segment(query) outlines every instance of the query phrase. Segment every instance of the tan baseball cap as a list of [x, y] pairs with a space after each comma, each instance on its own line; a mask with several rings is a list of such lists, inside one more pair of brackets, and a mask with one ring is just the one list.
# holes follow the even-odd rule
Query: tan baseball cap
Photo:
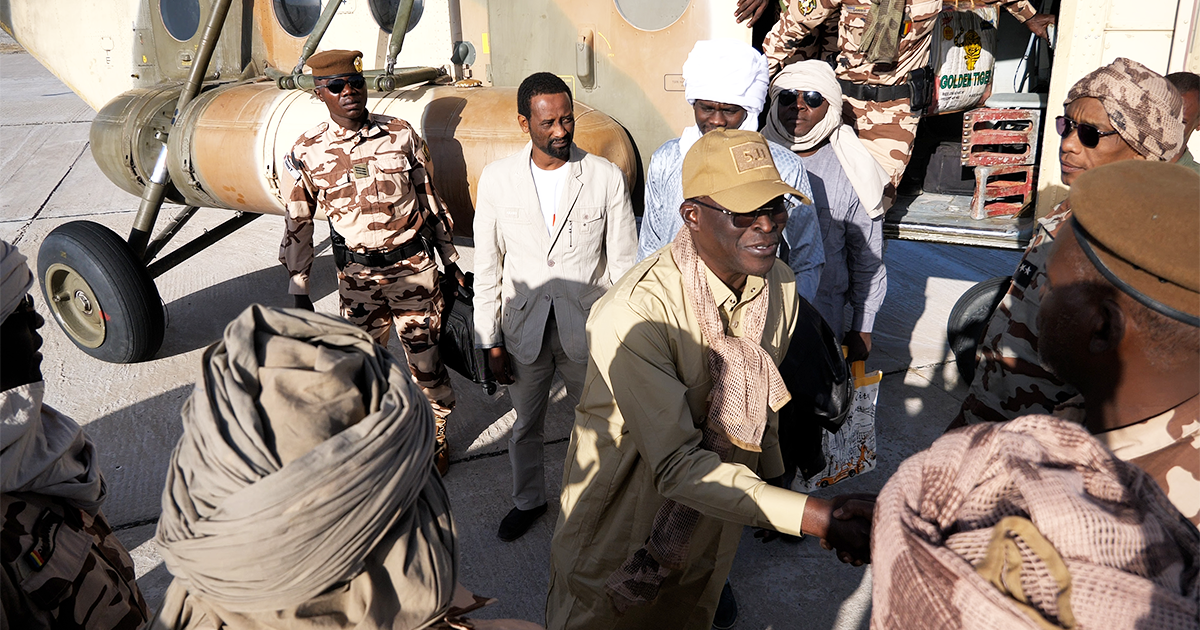
[[773, 199], [786, 194], [794, 195], [806, 204], [812, 204], [811, 200], [781, 180], [765, 138], [756, 131], [716, 129], [705, 134], [693, 145], [684, 158], [682, 177], [683, 195], [686, 200], [707, 196], [735, 214], [754, 212]]

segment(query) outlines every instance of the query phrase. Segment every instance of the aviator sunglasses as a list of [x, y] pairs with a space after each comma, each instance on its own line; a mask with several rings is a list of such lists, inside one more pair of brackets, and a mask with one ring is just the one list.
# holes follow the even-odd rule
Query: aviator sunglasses
[[786, 206], [781, 203], [763, 207], [755, 211], [747, 213], [737, 213], [693, 199], [691, 201], [697, 204], [726, 214], [730, 219], [735, 228], [746, 229], [752, 226], [760, 216], [769, 216], [776, 225], [783, 225], [787, 222], [788, 214]]
[[1080, 143], [1087, 148], [1094, 148], [1099, 144], [1100, 138], [1119, 133], [1115, 130], [1103, 132], [1093, 125], [1086, 123], [1079, 123], [1065, 116], [1058, 116], [1056, 119], [1056, 128], [1057, 132], [1062, 138], [1066, 138], [1073, 130], [1076, 130]]
[[817, 91], [813, 91], [781, 90], [778, 95], [779, 103], [784, 107], [794, 107], [797, 103], [798, 99], [802, 99], [806, 106], [810, 108], [815, 108], [820, 106], [826, 99]]
[[326, 89], [332, 94], [338, 94], [348, 85], [354, 89], [363, 89], [366, 83], [364, 76], [359, 75], [346, 78], [338, 78], [330, 80], [325, 84], [317, 87], [322, 87]]

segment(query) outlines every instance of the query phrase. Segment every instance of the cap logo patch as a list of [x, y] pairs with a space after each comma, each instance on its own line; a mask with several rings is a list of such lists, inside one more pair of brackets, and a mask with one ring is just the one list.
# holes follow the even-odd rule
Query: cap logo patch
[[773, 165], [768, 147], [764, 143], [754, 142], [748, 142], [729, 148], [738, 174], [751, 170], [767, 167]]

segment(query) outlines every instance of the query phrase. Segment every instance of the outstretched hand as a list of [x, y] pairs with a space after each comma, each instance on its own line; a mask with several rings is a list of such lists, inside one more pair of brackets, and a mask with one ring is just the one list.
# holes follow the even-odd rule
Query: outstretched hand
[[827, 534], [820, 542], [825, 549], [836, 550], [839, 560], [857, 566], [870, 563], [871, 559], [870, 540], [871, 526], [874, 508], [873, 495], [844, 495], [835, 498], [831, 503], [833, 507], [832, 518], [829, 522]]

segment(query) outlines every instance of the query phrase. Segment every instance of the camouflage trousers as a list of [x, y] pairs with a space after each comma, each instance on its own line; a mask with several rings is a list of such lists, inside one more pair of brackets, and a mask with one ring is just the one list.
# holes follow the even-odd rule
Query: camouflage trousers
[[855, 129], [869, 152], [873, 155], [890, 178], [890, 184], [884, 188], [885, 206], [889, 207], [896, 199], [896, 188], [900, 182], [910, 158], [920, 117], [912, 113], [908, 99], [883, 102], [864, 101], [848, 97], [843, 97], [843, 121]]
[[368, 333], [380, 344], [386, 346], [394, 322], [398, 337], [406, 352], [409, 366], [414, 379], [432, 405], [437, 422], [439, 439], [444, 438], [445, 420], [456, 404], [448, 373], [440, 358], [438, 345], [442, 324], [444, 301], [438, 282], [438, 270], [435, 265], [414, 274], [407, 260], [384, 268], [368, 267], [350, 261], [338, 274], [340, 315]]
[[0, 596], [3, 606], [3, 627], [23, 630], [100, 628], [118, 630], [136, 630], [148, 624], [150, 614], [136, 582], [134, 564], [129, 554], [112, 532], [101, 511], [93, 516], [53, 498], [35, 494], [16, 493], [0, 495], [0, 514], [2, 518], [2, 585]]

